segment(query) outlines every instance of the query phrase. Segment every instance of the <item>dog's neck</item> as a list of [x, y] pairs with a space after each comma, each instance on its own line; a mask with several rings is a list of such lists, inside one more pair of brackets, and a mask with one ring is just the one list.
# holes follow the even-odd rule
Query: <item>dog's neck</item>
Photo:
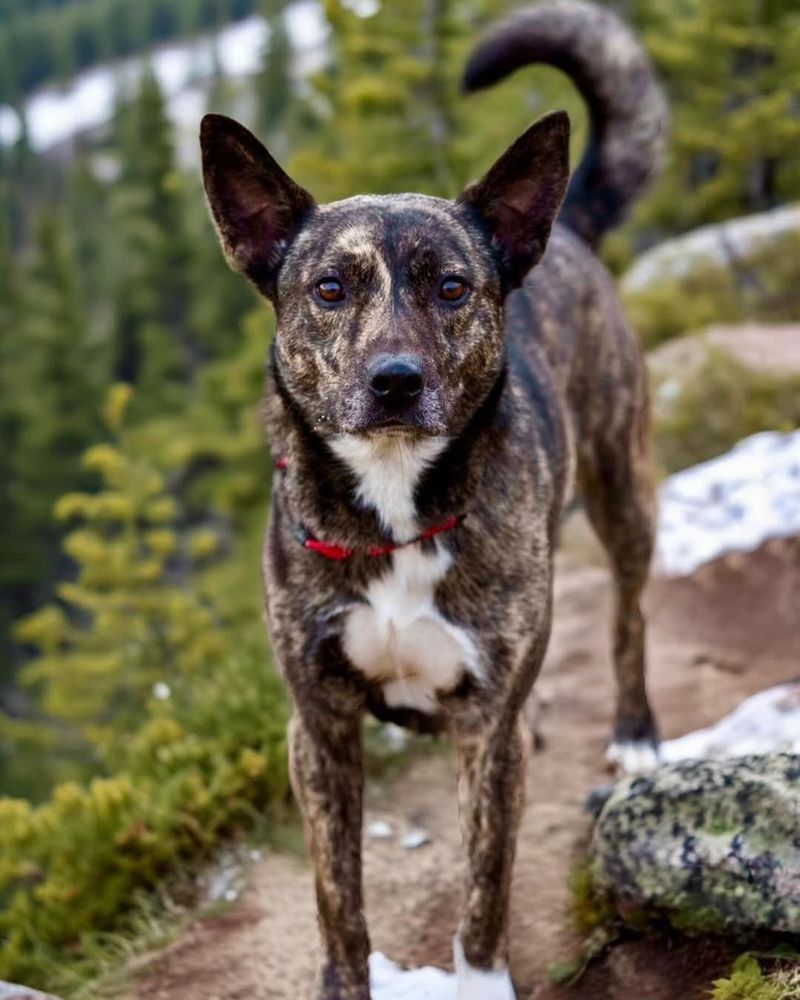
[[299, 487], [291, 493], [296, 515], [310, 526], [326, 527], [331, 520], [339, 523], [344, 512], [359, 523], [370, 540], [391, 539], [399, 543], [414, 537], [424, 528], [469, 511], [480, 486], [488, 455], [496, 450], [503, 435], [502, 405], [507, 373], [504, 367], [460, 434], [450, 438], [363, 437], [352, 435], [321, 436], [310, 424], [283, 382], [273, 354], [268, 377], [268, 420], [274, 444]]
[[356, 497], [367, 508], [374, 510], [387, 536], [398, 542], [405, 542], [416, 536], [420, 530], [415, 494], [424, 471], [431, 466], [447, 447], [449, 440], [443, 436], [432, 438], [411, 438], [387, 435], [372, 437], [341, 435], [331, 439], [330, 445], [335, 454], [347, 467], [357, 482]]

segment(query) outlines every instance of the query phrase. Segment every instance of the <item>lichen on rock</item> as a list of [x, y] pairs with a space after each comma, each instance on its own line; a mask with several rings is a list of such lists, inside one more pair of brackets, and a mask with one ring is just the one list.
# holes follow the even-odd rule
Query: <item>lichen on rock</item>
[[666, 916], [675, 927], [686, 932], [763, 929], [777, 932], [800, 933], [800, 756], [792, 754], [768, 754], [728, 760], [688, 761], [662, 767], [652, 774], [623, 782], [606, 803], [595, 826], [592, 844], [592, 868], [597, 889], [609, 897], [624, 920], [640, 925], [644, 915]]

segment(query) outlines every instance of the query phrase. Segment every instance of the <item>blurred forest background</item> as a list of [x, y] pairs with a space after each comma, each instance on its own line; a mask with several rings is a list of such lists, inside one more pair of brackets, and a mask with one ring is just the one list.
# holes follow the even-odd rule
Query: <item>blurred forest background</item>
[[[184, 860], [202, 857], [225, 835], [253, 829], [287, 798], [284, 695], [271, 669], [262, 620], [259, 559], [270, 477], [257, 411], [272, 316], [222, 260], [203, 203], [195, 145], [198, 121], [205, 108], [232, 114], [254, 129], [295, 176], [322, 201], [365, 191], [420, 191], [451, 197], [483, 170], [527, 124], [549, 108], [565, 107], [576, 123], [573, 164], [585, 139], [585, 109], [567, 81], [552, 69], [527, 70], [495, 90], [466, 99], [458, 94], [462, 63], [481, 29], [515, 6], [507, 0], [324, 0], [136, 0], [0, 0], [0, 795], [0, 976], [73, 992], [105, 931], [123, 925], [135, 897]], [[675, 119], [667, 172], [603, 252], [620, 276], [647, 248], [698, 227], [800, 201], [800, 0], [620, 0], [614, 5], [642, 35], [668, 90]], [[800, 319], [800, 239], [789, 233], [732, 262], [714, 261], [628, 291], [628, 307], [648, 348], [712, 322]], [[754, 373], [730, 357], [709, 356], [673, 404], [658, 411], [657, 444], [662, 471], [671, 471], [721, 452], [750, 431], [800, 423], [800, 384], [795, 374]], [[57, 100], [75, 86], [78, 73], [91, 112], [85, 120]], [[104, 87], [114, 92], [107, 114], [95, 105]]]

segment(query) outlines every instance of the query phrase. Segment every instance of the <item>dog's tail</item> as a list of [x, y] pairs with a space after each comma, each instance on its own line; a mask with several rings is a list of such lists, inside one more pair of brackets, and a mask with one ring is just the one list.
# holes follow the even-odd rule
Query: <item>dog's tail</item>
[[613, 13], [583, 0], [547, 0], [538, 6], [517, 12], [491, 29], [472, 52], [464, 73], [464, 89], [469, 92], [493, 85], [524, 65], [550, 63], [570, 76], [586, 101], [591, 119], [589, 143], [582, 161], [572, 177], [559, 220], [596, 248], [605, 233], [621, 221], [630, 203], [662, 166], [669, 115], [666, 101], [645, 51], [625, 24]]

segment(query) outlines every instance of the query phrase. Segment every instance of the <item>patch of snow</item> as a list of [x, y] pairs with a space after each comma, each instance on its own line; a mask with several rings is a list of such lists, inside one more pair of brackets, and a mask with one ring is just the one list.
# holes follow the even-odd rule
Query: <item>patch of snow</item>
[[[149, 66], [164, 92], [169, 116], [175, 125], [196, 127], [205, 108], [205, 85], [210, 82], [218, 69], [228, 79], [247, 77], [259, 70], [269, 33], [268, 23], [261, 16], [252, 16], [222, 29], [218, 33], [189, 41], [165, 45], [142, 57], [135, 57], [92, 68], [78, 75], [66, 87], [50, 86], [27, 98], [24, 109], [31, 146], [35, 151], [42, 152], [68, 141], [80, 133], [100, 127], [111, 119], [119, 90], [130, 92]], [[319, 67], [328, 31], [320, 3], [315, 0], [296, 0], [285, 12], [287, 30], [303, 72], [310, 72]], [[21, 124], [16, 111], [8, 105], [0, 105], [0, 145], [12, 145], [21, 135]]]
[[655, 572], [668, 576], [686, 576], [705, 563], [731, 552], [753, 551], [770, 538], [785, 538], [800, 534], [800, 431], [784, 433], [770, 431], [754, 435], [740, 442], [729, 452], [717, 458], [682, 471], [668, 478], [660, 490]]
[[403, 837], [401, 841], [401, 846], [407, 850], [415, 850], [430, 843], [432, 838], [427, 831], [418, 827], [410, 829]]
[[394, 835], [394, 827], [388, 821], [377, 819], [370, 822], [367, 827], [367, 836], [372, 839], [377, 839], [382, 840], [391, 839]]
[[372, 1000], [456, 1000], [456, 979], [454, 975], [432, 967], [407, 970], [402, 969], [380, 952], [375, 952], [370, 957], [370, 990]]
[[800, 233], [800, 203], [716, 224], [700, 227], [682, 236], [667, 240], [639, 255], [622, 279], [621, 286], [624, 292], [638, 292], [663, 281], [682, 277], [704, 262], [725, 266], [738, 259], [753, 254], [762, 246], [793, 232]]
[[662, 743], [660, 749], [662, 761], [668, 763], [691, 759], [722, 758], [776, 752], [800, 753], [800, 681], [769, 688], [746, 700], [729, 715], [713, 726]]

